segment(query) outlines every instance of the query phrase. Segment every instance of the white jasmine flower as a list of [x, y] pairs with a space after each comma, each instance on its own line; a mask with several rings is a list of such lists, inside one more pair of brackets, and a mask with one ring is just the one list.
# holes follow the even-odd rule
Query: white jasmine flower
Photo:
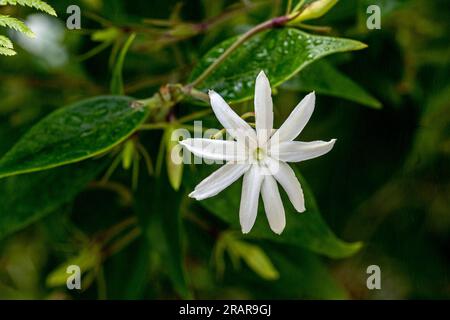
[[25, 22], [36, 36], [31, 38], [17, 31], [12, 31], [12, 35], [23, 48], [43, 61], [48, 66], [52, 68], [57, 68], [62, 66], [68, 61], [68, 54], [66, 49], [63, 44], [65, 28], [61, 21], [54, 17], [51, 17], [45, 14], [36, 13], [28, 16]]
[[280, 195], [277, 182], [281, 185], [286, 192], [295, 209], [299, 212], [305, 211], [305, 206], [302, 188], [292, 169], [286, 162], [298, 162], [318, 157], [330, 151], [337, 140], [305, 142], [293, 141], [301, 132], [311, 117], [315, 103], [315, 96], [314, 92], [307, 95], [295, 108], [281, 127], [277, 130], [273, 130], [273, 107], [270, 84], [265, 74], [262, 70], [256, 79], [254, 105], [255, 105], [256, 131], [245, 121], [235, 113], [219, 94], [213, 91], [208, 91], [212, 108], [218, 120], [235, 140], [195, 139], [186, 139], [180, 143], [194, 154], [205, 159], [226, 161], [227, 163], [198, 184], [189, 197], [201, 200], [214, 196], [244, 175], [239, 214], [242, 233], [248, 233], [252, 228], [257, 216], [259, 197], [261, 193], [266, 214], [270, 227], [275, 233], [280, 234], [284, 229], [286, 224], [284, 207]]

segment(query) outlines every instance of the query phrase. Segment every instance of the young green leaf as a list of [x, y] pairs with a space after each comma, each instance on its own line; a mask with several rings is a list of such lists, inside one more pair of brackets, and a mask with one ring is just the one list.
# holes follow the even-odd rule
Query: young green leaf
[[114, 27], [111, 27], [103, 29], [93, 32], [91, 36], [91, 40], [97, 42], [113, 42], [119, 38], [120, 34], [121, 34], [119, 29]]
[[258, 246], [238, 240], [232, 237], [228, 246], [228, 251], [230, 255], [234, 255], [237, 257], [234, 259], [242, 259], [248, 266], [251, 269], [262, 278], [266, 280], [275, 280], [279, 278], [279, 273], [263, 249]]
[[123, 141], [133, 133], [147, 117], [148, 109], [134, 106], [130, 97], [112, 96], [103, 96], [85, 100], [62, 108], [52, 113], [29, 130], [19, 141], [0, 161], [0, 178], [30, 172], [44, 170], [87, 159], [106, 152]]
[[[281, 29], [274, 29], [257, 35], [246, 42], [232, 53], [229, 57], [200, 84], [200, 89], [213, 89], [228, 101], [233, 102], [239, 102], [249, 99], [253, 96], [255, 77], [263, 69], [270, 80], [272, 87], [276, 87], [289, 79], [309, 64], [323, 57], [333, 53], [364, 49], [366, 45], [358, 41], [340, 38], [311, 35], [293, 28], [285, 28]], [[230, 46], [236, 41], [236, 36], [223, 42], [212, 49], [200, 60], [190, 77], [192, 81], [197, 77], [210, 65]]]
[[[301, 183], [304, 194], [307, 212], [301, 213], [296, 212], [288, 200], [284, 197], [284, 205], [286, 213], [286, 227], [281, 235], [274, 234], [269, 227], [265, 215], [262, 203], [260, 203], [256, 222], [252, 230], [248, 236], [253, 238], [266, 239], [281, 243], [305, 247], [315, 252], [334, 258], [340, 258], [349, 256], [357, 252], [361, 247], [361, 243], [348, 243], [338, 239], [334, 233], [330, 230], [321, 216], [312, 193], [304, 179], [295, 171]], [[240, 230], [238, 213], [239, 215], [239, 211], [241, 192], [241, 184], [236, 182], [215, 197], [200, 201], [200, 204], [212, 213], [231, 225], [235, 230]], [[198, 168], [203, 171], [200, 173], [185, 175], [190, 178], [183, 180], [191, 190], [200, 180], [206, 176], [204, 169]]]
[[377, 100], [361, 87], [326, 61], [322, 60], [314, 63], [308, 66], [300, 73], [282, 85], [282, 88], [290, 90], [309, 92], [314, 91], [321, 94], [337, 97], [353, 101], [372, 108], [381, 108], [381, 103]]
[[79, 163], [47, 171], [11, 177], [6, 179], [0, 180], [0, 202], [1, 206], [0, 219], [0, 238], [21, 229], [51, 213], [62, 205], [70, 201], [92, 180], [103, 170], [108, 162], [107, 158], [96, 160], [89, 160]]
[[35, 35], [30, 28], [29, 28], [21, 21], [15, 18], [5, 15], [0, 14], [0, 26], [5, 27], [7, 27], [22, 33], [31, 38], [35, 37]]
[[68, 276], [67, 267], [71, 265], [75, 265], [79, 267], [83, 275], [96, 269], [101, 263], [101, 248], [97, 245], [94, 244], [83, 249], [81, 251], [78, 255], [69, 259], [59, 266], [48, 275], [46, 281], [46, 286], [51, 287], [65, 286]]
[[3, 5], [14, 5], [27, 6], [44, 12], [48, 14], [53, 16], [57, 16], [57, 15], [54, 9], [50, 5], [43, 1], [39, 0], [0, 0], [0, 6]]
[[122, 73], [124, 61], [127, 53], [131, 45], [134, 40], [136, 35], [134, 33], [129, 36], [118, 56], [113, 72], [111, 82], [111, 94], [124, 95], [123, 77]]

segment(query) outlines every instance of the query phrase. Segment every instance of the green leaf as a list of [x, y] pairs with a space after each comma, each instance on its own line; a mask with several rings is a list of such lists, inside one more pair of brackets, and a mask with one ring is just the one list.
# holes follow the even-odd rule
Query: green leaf
[[158, 254], [163, 262], [162, 269], [166, 272], [176, 291], [183, 298], [192, 298], [187, 283], [184, 262], [184, 253], [182, 241], [182, 224], [180, 211], [182, 194], [173, 190], [170, 186], [165, 175], [161, 175], [158, 180], [151, 179], [147, 176], [139, 180], [139, 186], [135, 198], [135, 207], [143, 233], [148, 242], [148, 246]]
[[[357, 252], [361, 247], [362, 243], [347, 243], [337, 238], [335, 234], [331, 231], [321, 216], [312, 193], [308, 185], [298, 172], [296, 172], [297, 176], [300, 180], [304, 194], [307, 211], [303, 213], [297, 213], [290, 203], [287, 197], [283, 197], [283, 201], [286, 213], [286, 227], [281, 235], [277, 235], [270, 230], [265, 214], [262, 203], [259, 204], [258, 216], [255, 225], [247, 237], [261, 239], [268, 239], [272, 241], [282, 243], [305, 247], [315, 252], [334, 258], [340, 258], [349, 256]], [[236, 182], [216, 196], [199, 202], [203, 206], [211, 212], [229, 224], [233, 228], [240, 231], [239, 220], [239, 211], [241, 192], [241, 182]], [[184, 179], [191, 190], [198, 183], [207, 176], [204, 168], [197, 168], [201, 171], [194, 174], [190, 174], [188, 179]]]
[[0, 239], [6, 235], [19, 230], [51, 213], [62, 205], [70, 201], [104, 168], [108, 162], [106, 158], [96, 160], [89, 160], [79, 163], [47, 171], [11, 177], [6, 179], [0, 180], [0, 202], [1, 206], [0, 219]]
[[450, 132], [449, 127], [450, 119], [449, 106], [448, 102], [450, 98], [450, 85], [439, 90], [437, 94], [429, 96], [424, 105], [419, 127], [416, 131], [413, 145], [406, 162], [406, 166], [407, 170], [412, 172], [430, 165], [434, 161], [440, 157], [447, 157], [450, 153]]
[[92, 33], [91, 38], [92, 41], [101, 42], [112, 42], [116, 40], [120, 35], [120, 30], [114, 27], [110, 27], [103, 29], [99, 30]]
[[1, 35], [0, 36], [0, 47], [8, 48], [9, 49], [13, 49], [13, 44], [9, 38], [5, 36]]
[[[227, 59], [200, 84], [199, 89], [213, 89], [222, 95], [227, 101], [238, 102], [250, 99], [254, 93], [254, 85], [257, 74], [263, 69], [271, 81], [272, 87], [276, 87], [286, 81], [308, 65], [320, 58], [333, 53], [363, 49], [367, 46], [360, 42], [348, 39], [311, 35], [293, 28], [284, 28], [282, 29], [274, 29], [257, 35], [246, 42], [232, 53]], [[197, 77], [211, 64], [231, 45], [236, 41], [236, 36], [223, 42], [212, 49], [200, 60], [190, 77], [191, 82]]]
[[308, 92], [315, 91], [321, 94], [342, 98], [352, 101], [374, 108], [381, 108], [381, 103], [373, 97], [366, 91], [356, 83], [339, 71], [326, 61], [322, 60], [323, 61], [318, 61], [308, 66], [300, 73], [287, 82], [282, 85], [282, 88], [290, 90], [299, 90]]
[[0, 55], [11, 56], [13, 56], [17, 54], [17, 52], [15, 50], [3, 47], [0, 46]]
[[234, 239], [235, 240], [228, 244], [229, 249], [229, 253], [234, 255], [238, 258], [240, 258], [244, 260], [250, 269], [251, 269], [256, 273], [262, 278], [266, 280], [275, 280], [279, 278], [279, 273], [272, 263], [270, 259], [266, 254], [263, 249], [258, 246]]
[[101, 248], [97, 245], [93, 245], [82, 249], [80, 253], [76, 256], [67, 260], [67, 261], [63, 263], [54, 270], [47, 276], [46, 283], [47, 287], [52, 287], [65, 286], [67, 279], [69, 275], [66, 271], [68, 266], [73, 265], [79, 266], [82, 273], [84, 275], [97, 267], [101, 264]]
[[57, 110], [45, 118], [29, 130], [19, 141], [0, 161], [0, 178], [18, 174], [43, 170], [79, 161], [99, 155], [111, 149], [131, 135], [147, 117], [148, 110], [133, 106], [133, 98], [114, 96], [102, 96], [82, 101]]
[[125, 43], [121, 51], [120, 52], [115, 65], [114, 68], [111, 81], [111, 93], [114, 94], [123, 95], [124, 93], [123, 77], [122, 74], [123, 66], [126, 55], [130, 47], [136, 36], [133, 32], [129, 37]]
[[1, 15], [0, 13], [0, 26], [5, 27], [7, 27], [22, 33], [31, 38], [35, 37], [34, 33], [21, 21], [15, 18], [11, 17], [7, 15]]
[[57, 16], [56, 12], [55, 11], [50, 5], [43, 1], [39, 0], [0, 0], [0, 5], [15, 5], [26, 6], [31, 7], [44, 12], [50, 15]]
[[[110, 257], [102, 267], [104, 268], [105, 280], [107, 284], [107, 295], [108, 299], [130, 300], [133, 299], [147, 299], [146, 290], [149, 284], [149, 278], [151, 270], [150, 263], [150, 248], [147, 240], [141, 235], [135, 241], [119, 252]], [[127, 281], [123, 281], [123, 277], [117, 277], [118, 274], [127, 274]], [[134, 269], [130, 273], [130, 265]]]

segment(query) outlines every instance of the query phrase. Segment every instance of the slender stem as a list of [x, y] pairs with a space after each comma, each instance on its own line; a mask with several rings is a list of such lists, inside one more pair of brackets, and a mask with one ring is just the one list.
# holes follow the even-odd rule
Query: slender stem
[[332, 29], [331, 27], [327, 26], [315, 26], [301, 23], [297, 25], [299, 27], [306, 30], [317, 32], [325, 33], [329, 33]]
[[208, 103], [209, 103], [209, 95], [197, 89], [193, 88], [193, 86], [189, 85], [187, 85], [183, 87], [182, 90], [184, 94], [202, 101]]
[[287, 16], [290, 12], [292, 8], [292, 0], [288, 0], [286, 11], [285, 15], [286, 14]]
[[177, 122], [182, 123], [189, 122], [193, 120], [197, 119], [210, 114], [212, 113], [212, 111], [211, 109], [207, 109], [205, 110], [199, 111], [180, 118], [177, 121]]
[[198, 77], [191, 83], [187, 86], [194, 87], [200, 84], [204, 80], [225, 60], [230, 54], [247, 40], [257, 34], [263, 31], [271, 28], [278, 27], [283, 25], [291, 19], [286, 16], [280, 16], [264, 22], [256, 26], [248, 31], [238, 38], [239, 39], [235, 42], [217, 59]]
[[135, 156], [133, 160], [132, 177], [132, 190], [134, 191], [137, 189], [138, 185], [139, 174], [139, 170], [140, 156], [138, 152]]
[[113, 161], [109, 168], [108, 169], [105, 174], [100, 181], [102, 183], [104, 183], [108, 181], [111, 176], [117, 168], [122, 158], [122, 154], [120, 152]]
[[98, 267], [97, 278], [97, 285], [98, 299], [101, 300], [106, 300], [107, 298], [107, 294], [106, 283], [103, 268], [104, 267], [100, 266]]
[[302, 7], [305, 1], [306, 0], [301, 0], [292, 11], [294, 12], [299, 11]]
[[137, 148], [143, 157], [147, 168], [148, 174], [149, 176], [153, 175], [154, 171], [153, 164], [151, 158], [149, 154], [143, 145], [139, 142], [137, 142], [136, 145]]
[[141, 233], [141, 229], [139, 227], [135, 227], [128, 233], [121, 238], [116, 241], [108, 247], [104, 249], [103, 253], [104, 257], [108, 257], [113, 255], [121, 250], [136, 239]]
[[211, 139], [217, 139], [223, 136], [223, 135], [226, 131], [227, 130], [223, 128], [223, 129], [220, 130], [216, 133], [209, 138]]
[[255, 117], [255, 113], [253, 112], [247, 112], [241, 115], [242, 120], [243, 119], [246, 119], [251, 117]]
[[128, 205], [132, 204], [133, 196], [131, 192], [126, 186], [121, 184], [117, 182], [109, 181], [99, 182], [101, 181], [93, 181], [87, 186], [90, 188], [95, 188], [107, 190], [112, 191], [119, 195], [123, 204]]
[[261, 1], [263, 2], [245, 4], [241, 6], [235, 8], [231, 8], [222, 12], [221, 14], [215, 17], [209, 19], [204, 22], [196, 24], [200, 30], [204, 32], [225, 22], [232, 18], [236, 17], [240, 14], [245, 13], [253, 9], [254, 9], [271, 2], [269, 1]]
[[106, 41], [96, 46], [92, 49], [85, 53], [84, 53], [76, 58], [77, 63], [78, 62], [81, 62], [86, 60], [98, 54], [113, 44], [113, 42], [111, 41]]
[[169, 124], [165, 122], [163, 123], [152, 123], [142, 124], [139, 128], [139, 130], [156, 130], [168, 128]]
[[110, 241], [110, 240], [114, 238], [126, 229], [131, 226], [135, 226], [137, 223], [137, 218], [133, 216], [126, 219], [111, 227], [107, 230], [98, 236], [98, 239], [101, 239], [103, 243], [106, 243]]

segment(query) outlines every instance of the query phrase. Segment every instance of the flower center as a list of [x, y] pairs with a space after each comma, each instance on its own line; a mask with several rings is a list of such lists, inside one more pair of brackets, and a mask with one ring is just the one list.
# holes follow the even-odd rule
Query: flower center
[[257, 147], [254, 152], [254, 158], [258, 161], [260, 161], [264, 159], [266, 155], [265, 150], [259, 147]]

